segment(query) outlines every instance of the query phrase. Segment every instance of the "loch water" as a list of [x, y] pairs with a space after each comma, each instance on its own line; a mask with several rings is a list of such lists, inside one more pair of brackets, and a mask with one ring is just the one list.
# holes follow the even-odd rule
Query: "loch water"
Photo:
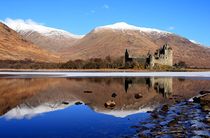
[[106, 138], [131, 136], [135, 134], [135, 130], [131, 127], [147, 119], [149, 112], [164, 104], [174, 102], [174, 97], [179, 97], [182, 99], [189, 99], [199, 94], [200, 91], [206, 90], [210, 90], [210, 82], [209, 78], [197, 77], [79, 77], [75, 78], [67, 77], [57, 78], [48, 76], [40, 77], [31, 77], [7, 76], [0, 76], [0, 137], [5, 138], [74, 138]]

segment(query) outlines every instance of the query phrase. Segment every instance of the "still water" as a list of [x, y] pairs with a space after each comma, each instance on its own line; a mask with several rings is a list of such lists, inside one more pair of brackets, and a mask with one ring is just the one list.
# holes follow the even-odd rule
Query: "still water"
[[0, 77], [0, 137], [5, 138], [11, 138], [15, 137], [22, 138], [43, 138], [86, 138], [121, 137], [135, 135], [135, 130], [131, 127], [148, 118], [148, 114], [147, 111], [151, 111], [162, 104], [171, 103], [178, 99], [189, 99], [194, 96], [198, 95], [199, 92], [203, 90], [210, 90], [210, 82], [208, 78], [197, 77], [193, 78], [189, 77], [185, 78], [171, 77], [134, 77], [130, 78], [122, 77], [111, 78], [107, 77], [103, 78], [98, 77], [94, 78], [63, 78], [37, 77], [39, 78], [29, 77], [25, 78], [16, 76], [13, 77], [4, 75]]

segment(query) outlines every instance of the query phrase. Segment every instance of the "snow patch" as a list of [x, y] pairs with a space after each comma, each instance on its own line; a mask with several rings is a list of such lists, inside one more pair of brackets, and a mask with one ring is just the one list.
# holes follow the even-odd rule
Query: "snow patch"
[[189, 41], [195, 44], [202, 45], [202, 44], [194, 40], [191, 40]]
[[44, 26], [38, 23], [37, 23], [30, 19], [26, 20], [18, 19], [15, 20], [8, 18], [3, 21], [3, 23], [4, 23], [8, 26], [14, 30], [18, 32], [30, 32], [32, 31], [37, 32], [45, 36], [63, 36], [67, 38], [79, 38], [77, 39], [84, 37], [80, 35], [75, 35], [66, 31], [59, 29], [52, 28]]
[[114, 23], [116, 24], [109, 25], [98, 27], [94, 30], [98, 31], [96, 30], [107, 29], [122, 30], [138, 30], [142, 32], [151, 33], [155, 33], [153, 32], [157, 33], [166, 34], [170, 34], [172, 33], [168, 32], [152, 28], [139, 27], [132, 25], [130, 25], [124, 22], [120, 22], [118, 23]]

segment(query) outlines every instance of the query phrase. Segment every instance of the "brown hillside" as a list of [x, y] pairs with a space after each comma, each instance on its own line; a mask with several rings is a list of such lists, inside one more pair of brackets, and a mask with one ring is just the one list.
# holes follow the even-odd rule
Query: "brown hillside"
[[24, 39], [17, 33], [13, 30], [9, 28], [9, 27], [2, 23], [0, 23], [0, 59], [3, 60], [21, 60], [30, 59], [36, 61], [51, 62], [55, 62], [59, 60], [59, 57], [47, 51], [43, 50], [39, 48], [35, 45], [29, 42]]
[[27, 31], [29, 32], [21, 31], [17, 32], [22, 35], [25, 40], [26, 38], [26, 40], [31, 42], [35, 44], [41, 48], [52, 52], [59, 52], [63, 49], [70, 47], [78, 40], [81, 38], [66, 37], [61, 35], [60, 36], [56, 35], [58, 36], [46, 36], [34, 31]]
[[146, 55], [148, 51], [153, 52], [167, 42], [173, 49], [174, 53], [173, 55], [174, 59], [174, 63], [181, 61], [186, 62], [189, 66], [204, 67], [210, 67], [210, 49], [191, 42], [187, 39], [173, 34], [167, 33], [159, 33], [155, 32], [151, 33], [135, 30], [125, 30], [103, 29], [96, 30], [95, 29], [84, 37], [76, 43], [71, 47], [63, 51], [63, 59], [68, 60], [96, 58], [104, 58], [107, 56], [115, 57], [119, 57], [124, 56], [125, 49], [128, 49], [129, 53], [134, 56]]

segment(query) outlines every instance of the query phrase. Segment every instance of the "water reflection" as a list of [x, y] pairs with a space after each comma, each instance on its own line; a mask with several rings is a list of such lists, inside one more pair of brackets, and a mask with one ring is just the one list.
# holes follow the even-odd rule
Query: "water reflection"
[[0, 78], [0, 132], [2, 137], [75, 137], [116, 137], [129, 134], [135, 130], [128, 128], [141, 120], [148, 118], [145, 112], [151, 110], [160, 105], [166, 103], [175, 102], [180, 99], [190, 98], [198, 94], [202, 90], [210, 90], [210, 81], [208, 80], [188, 78], [189, 79], [181, 78], [154, 77], [146, 78], [137, 77], [135, 78], [56, 78], [29, 78], [25, 79], [11, 78]]
[[207, 80], [198, 80], [178, 78], [166, 78], [168, 77], [160, 78], [153, 77], [149, 78], [84, 78], [86, 79], [79, 78], [75, 79], [67, 78], [41, 78], [19, 79], [0, 79], [0, 114], [9, 119], [15, 118], [18, 119], [26, 117], [26, 118], [30, 118], [38, 114], [62, 109], [69, 107], [79, 102], [83, 103], [96, 112], [112, 115], [118, 117], [123, 117], [140, 112], [152, 110], [161, 104], [175, 101], [177, 97], [184, 98], [189, 98], [198, 94], [199, 91], [210, 89], [210, 82]]
[[125, 81], [124, 88], [125, 86], [125, 90], [127, 93], [130, 86], [131, 88], [132, 84], [136, 84], [147, 85], [148, 89], [148, 91], [151, 89], [157, 90], [155, 91], [159, 93], [164, 97], [168, 97], [172, 94], [172, 90], [173, 84], [172, 85], [173, 79], [171, 78], [159, 78], [151, 77], [149, 78], [125, 78]]

